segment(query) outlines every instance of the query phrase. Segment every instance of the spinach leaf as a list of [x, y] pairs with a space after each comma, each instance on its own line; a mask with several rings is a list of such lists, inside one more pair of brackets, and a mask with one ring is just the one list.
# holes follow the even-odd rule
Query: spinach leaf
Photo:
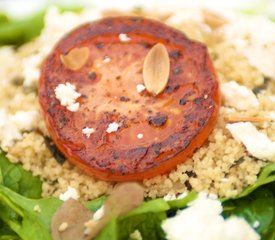
[[157, 199], [156, 199], [145, 202], [140, 206], [138, 208], [134, 209], [124, 216], [123, 217], [122, 219], [125, 219], [129, 217], [134, 216], [141, 214], [148, 213], [155, 213], [164, 212], [170, 209], [170, 207], [168, 203], [164, 200], [161, 198]]
[[198, 194], [195, 192], [193, 191], [189, 193], [186, 197], [182, 198], [169, 201], [168, 202], [169, 205], [171, 209], [180, 209], [186, 207], [188, 203], [196, 199]]
[[[8, 17], [5, 13], [0, 13], [0, 45], [13, 45], [18, 46], [31, 40], [39, 35], [44, 26], [44, 18], [46, 11], [45, 9], [30, 16], [26, 17], [22, 19], [12, 19]], [[68, 11], [80, 12], [84, 8], [79, 5], [69, 7], [60, 5], [59, 7], [61, 12]]]
[[[50, 223], [53, 215], [58, 207], [62, 204], [61, 200], [55, 198], [43, 199], [29, 199], [7, 188], [0, 184], [0, 199], [1, 205], [5, 207], [3, 209], [0, 205], [1, 210], [0, 213], [0, 218], [15, 232], [24, 240], [36, 239], [37, 240], [51, 240], [50, 227]], [[37, 207], [40, 211], [34, 211]]]
[[27, 42], [34, 38], [34, 37], [39, 35], [44, 24], [43, 22], [43, 18], [45, 14], [45, 10], [25, 19], [15, 20], [9, 19], [5, 21], [2, 21], [0, 25], [0, 45], [5, 45], [9, 44], [14, 45], [19, 45], [23, 43]]
[[228, 217], [232, 215], [236, 215], [245, 218], [252, 226], [254, 225], [255, 229], [261, 236], [262, 240], [275, 240], [275, 164], [273, 163], [266, 166], [262, 171], [259, 176], [257, 181], [246, 189], [239, 195], [233, 198], [222, 199], [223, 203], [223, 216]]
[[12, 231], [8, 225], [6, 225], [1, 219], [0, 221], [0, 240], [5, 240], [3, 239], [10, 240], [19, 240], [20, 238], [16, 233]]
[[2, 184], [8, 188], [26, 197], [33, 198], [39, 198], [41, 197], [42, 187], [42, 183], [38, 177], [36, 177], [32, 176], [31, 172], [24, 170], [20, 164], [16, 164], [10, 163], [10, 162], [6, 157], [4, 153], [0, 153], [0, 184]]
[[91, 201], [89, 201], [84, 204], [86, 208], [87, 208], [93, 212], [94, 212], [100, 208], [103, 204], [105, 201], [107, 197], [105, 196], [101, 196], [103, 197], [100, 197]]
[[137, 229], [140, 233], [143, 239], [158, 240], [166, 239], [165, 238], [165, 234], [161, 227], [161, 224], [164, 219], [166, 219], [166, 212], [152, 213], [154, 212], [150, 212], [146, 213], [135, 215], [131, 217], [128, 217], [120, 221], [119, 222], [118, 226], [119, 232], [119, 240], [128, 240], [131, 233], [133, 233]]
[[[96, 240], [107, 240], [105, 239], [112, 240], [118, 240], [118, 232], [117, 219], [115, 218], [113, 218], [104, 228], [98, 235], [95, 239]], [[128, 238], [126, 239], [128, 240]]]
[[222, 201], [226, 201], [230, 199], [236, 199], [244, 197], [248, 195], [252, 192], [258, 188], [262, 186], [270, 183], [275, 182], [275, 163], [272, 163], [264, 167], [259, 176], [256, 182], [250, 186], [246, 188], [243, 192], [235, 197], [224, 198], [220, 200]]
[[148, 239], [152, 240], [165, 239], [165, 235], [161, 227], [161, 222], [167, 217], [166, 213], [170, 208], [168, 203], [162, 199], [155, 199], [143, 203], [141, 206], [133, 210], [129, 213], [124, 216], [120, 217], [118, 223], [119, 240], [128, 240], [131, 233], [138, 229], [143, 239]]
[[180, 208], [186, 207], [189, 202], [194, 200], [197, 196], [196, 192], [192, 192], [184, 198], [166, 202], [165, 200], [161, 198], [147, 201], [145, 202], [139, 207], [131, 211], [127, 214], [123, 216], [113, 219], [104, 228], [96, 238], [96, 240], [106, 239], [117, 240], [130, 240], [130, 234], [137, 230], [139, 231], [143, 239], [158, 240], [165, 239], [165, 234], [161, 227], [162, 221], [166, 219], [168, 214], [174, 214]]

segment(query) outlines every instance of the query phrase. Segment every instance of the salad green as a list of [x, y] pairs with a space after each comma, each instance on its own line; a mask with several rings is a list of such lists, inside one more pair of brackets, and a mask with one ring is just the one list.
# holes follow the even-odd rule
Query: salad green
[[[56, 210], [63, 202], [56, 198], [51, 198], [45, 199], [41, 198], [41, 182], [37, 177], [33, 177], [30, 172], [25, 171], [20, 165], [10, 163], [3, 152], [0, 155], [0, 173], [1, 178], [0, 191], [0, 239], [47, 240], [51, 240], [50, 225], [51, 219]], [[235, 215], [245, 218], [256, 230], [261, 236], [263, 240], [275, 240], [275, 163], [265, 166], [256, 183], [249, 187], [242, 193], [236, 197], [229, 199], [220, 199], [223, 203], [223, 213], [224, 217], [229, 217]], [[198, 196], [195, 192], [190, 192], [186, 197], [166, 202], [163, 198], [145, 201], [142, 205], [123, 216], [114, 218], [108, 223], [96, 238], [98, 240], [106, 239], [117, 240], [129, 239], [129, 237], [135, 230], [139, 230], [144, 239], [156, 240], [161, 239], [165, 239], [165, 234], [161, 227], [161, 222], [170, 216], [173, 216], [177, 210], [184, 208]], [[103, 196], [85, 204], [86, 208], [94, 212], [101, 207], [107, 197]]]
[[[23, 19], [14, 19], [8, 16], [4, 13], [0, 13], [0, 45], [13, 45], [18, 46], [23, 44], [31, 40], [39, 35], [44, 26], [44, 17], [47, 10], [42, 10], [39, 12], [34, 14]], [[63, 6], [59, 6], [61, 12], [66, 11], [71, 11], [78, 12], [84, 8], [79, 6], [69, 7]]]

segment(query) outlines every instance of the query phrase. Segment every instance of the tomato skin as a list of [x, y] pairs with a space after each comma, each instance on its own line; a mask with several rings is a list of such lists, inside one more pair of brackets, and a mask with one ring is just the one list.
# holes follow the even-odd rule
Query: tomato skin
[[[39, 99], [43, 115], [51, 137], [57, 146], [69, 160], [88, 174], [107, 181], [125, 181], [140, 180], [168, 172], [191, 156], [195, 150], [203, 144], [214, 127], [217, 119], [220, 102], [219, 86], [216, 74], [206, 48], [203, 44], [191, 41], [182, 33], [158, 22], [142, 18], [124, 17], [114, 17], [83, 25], [66, 35], [56, 46], [44, 62], [41, 69], [41, 77], [39, 85]], [[144, 83], [140, 72], [144, 58], [152, 46], [159, 42], [163, 43], [169, 52], [171, 68], [168, 85], [162, 93], [155, 97], [145, 91], [141, 93], [136, 92], [135, 85]], [[55, 96], [54, 89], [61, 83], [70, 82], [74, 84], [82, 96], [77, 100], [80, 104], [80, 109], [75, 112], [71, 112], [61, 105]], [[60, 55], [66, 55], [74, 47], [89, 47], [90, 55], [86, 65], [76, 71], [65, 68], [60, 59]], [[121, 125], [117, 132], [106, 133], [107, 125], [113, 122], [117, 122]], [[87, 126], [95, 128], [95, 132], [88, 138], [82, 133], [82, 129]], [[165, 117], [165, 121], [158, 126], [152, 124], [153, 118], [161, 114]], [[119, 33], [128, 34], [130, 42], [120, 42]], [[110, 62], [106, 65], [102, 60], [107, 56], [111, 58]], [[145, 136], [141, 140], [135, 136], [141, 133]]]

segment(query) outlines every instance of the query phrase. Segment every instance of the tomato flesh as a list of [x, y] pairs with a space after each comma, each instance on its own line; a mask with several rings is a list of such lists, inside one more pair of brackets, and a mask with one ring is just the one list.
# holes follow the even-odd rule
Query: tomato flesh
[[[54, 142], [70, 161], [78, 166], [88, 174], [100, 179], [111, 181], [122, 181], [139, 180], [152, 177], [169, 171], [192, 155], [195, 150], [203, 144], [214, 127], [216, 123], [220, 99], [218, 81], [206, 48], [203, 44], [189, 40], [184, 34], [158, 22], [142, 18], [124, 17], [107, 18], [80, 26], [60, 40], [51, 53], [44, 62], [41, 69], [41, 77], [39, 87], [39, 99], [48, 130]], [[151, 47], [158, 43], [164, 44], [169, 54], [170, 60], [170, 68], [169, 81], [164, 91], [157, 96], [153, 96], [146, 91], [137, 92], [137, 84], [143, 84], [142, 68], [145, 57]], [[73, 84], [81, 95], [77, 100], [81, 106], [76, 112], [72, 112], [61, 105], [55, 94], [55, 88], [59, 85], [68, 82]], [[89, 56], [84, 66], [77, 70], [68, 69], [61, 61], [61, 56], [68, 54], [73, 48], [89, 48]], [[118, 130], [110, 133], [106, 131], [110, 123], [120, 124]], [[95, 132], [88, 137], [81, 131], [86, 127], [94, 128]], [[120, 34], [126, 34], [128, 41], [121, 41]]]

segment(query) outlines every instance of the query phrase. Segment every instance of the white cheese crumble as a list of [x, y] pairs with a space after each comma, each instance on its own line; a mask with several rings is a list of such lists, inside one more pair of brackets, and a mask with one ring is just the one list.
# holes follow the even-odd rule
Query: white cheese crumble
[[143, 84], [140, 84], [136, 85], [136, 90], [139, 94], [140, 93], [146, 89], [146, 88]]
[[172, 194], [168, 193], [168, 194], [163, 197], [163, 198], [165, 201], [169, 201], [179, 199], [181, 199], [187, 196], [188, 193], [186, 192], [184, 192], [178, 195], [174, 194]]
[[229, 81], [231, 82], [221, 84], [221, 92], [224, 99], [224, 104], [227, 106], [233, 107], [239, 110], [247, 110], [250, 108], [255, 108], [259, 107], [259, 102], [257, 98], [253, 92], [251, 90], [244, 86], [239, 85], [239, 84], [234, 81]]
[[127, 34], [123, 33], [120, 33], [119, 36], [119, 40], [122, 42], [128, 42], [132, 39], [130, 38], [129, 38]]
[[60, 200], [65, 201], [70, 200], [68, 199], [72, 198], [76, 200], [79, 199], [79, 194], [76, 189], [70, 186], [69, 187], [68, 185], [67, 190], [66, 192], [60, 194], [59, 197]]
[[272, 78], [273, 80], [275, 77], [275, 24], [266, 17], [264, 16], [247, 17], [247, 18], [234, 15], [231, 20], [231, 24], [226, 25], [223, 30], [226, 38], [230, 42], [235, 45], [236, 49], [249, 60], [250, 64], [260, 70], [264, 75]]
[[263, 133], [259, 132], [253, 124], [249, 122], [241, 122], [239, 123], [227, 124], [226, 127], [230, 132], [232, 134], [233, 138], [242, 143], [246, 148], [249, 153], [253, 156], [260, 159], [268, 160], [274, 162], [275, 162], [275, 142], [272, 142], [268, 137], [268, 136]]
[[111, 58], [107, 56], [105, 56], [103, 60], [104, 63], [109, 63], [111, 60]]
[[34, 85], [38, 80], [40, 76], [40, 72], [39, 65], [40, 65], [42, 61], [44, 56], [41, 54], [34, 54], [30, 56], [25, 58], [24, 58], [22, 63], [23, 65], [23, 71], [24, 81], [23, 85], [28, 87]]
[[275, 120], [275, 112], [273, 111], [272, 111], [268, 113], [268, 116], [273, 120]]
[[200, 196], [196, 200], [191, 203], [189, 207], [183, 210], [179, 211], [177, 215], [174, 217], [166, 219], [162, 224], [162, 227], [166, 234], [168, 240], [219, 240], [221, 239], [226, 240], [247, 240], [245, 239], [254, 240], [259, 240], [260, 236], [256, 233], [254, 229], [250, 227], [248, 223], [244, 220], [240, 218], [235, 217], [231, 217], [225, 220], [220, 214], [222, 213], [222, 206], [220, 201]]
[[93, 220], [97, 220], [96, 221], [101, 219], [104, 215], [105, 209], [103, 204], [93, 215]]
[[260, 222], [259, 221], [255, 221], [253, 224], [253, 228], [258, 228], [260, 226]]
[[38, 204], [34, 206], [33, 210], [38, 213], [41, 213], [41, 209], [39, 205]]
[[21, 140], [23, 136], [22, 135], [23, 131], [28, 131], [36, 127], [38, 122], [39, 122], [40, 116], [38, 112], [34, 110], [28, 111], [19, 111], [17, 112], [13, 115], [8, 114], [5, 109], [0, 109], [0, 136], [1, 148], [4, 150], [12, 146], [15, 140]]
[[91, 137], [89, 136], [95, 132], [95, 129], [93, 128], [86, 127], [82, 129], [82, 132], [87, 138]]
[[69, 226], [67, 222], [63, 222], [63, 224], [62, 222], [58, 229], [59, 232], [65, 231], [68, 227]]
[[116, 132], [118, 130], [119, 126], [119, 124], [115, 122], [109, 124], [107, 129], [106, 130], [107, 134], [108, 133]]
[[139, 230], [136, 229], [133, 233], [130, 234], [130, 239], [135, 240], [142, 240], [142, 236]]
[[140, 134], [137, 134], [137, 138], [140, 139], [142, 139], [144, 135], [142, 133], [138, 133]]
[[55, 89], [55, 95], [58, 100], [59, 100], [61, 105], [64, 106], [70, 111], [74, 112], [78, 110], [79, 108], [79, 103], [77, 102], [76, 101], [77, 98], [81, 96], [81, 94], [76, 91], [76, 87], [72, 84], [68, 82], [64, 83], [66, 84], [59, 84]]

